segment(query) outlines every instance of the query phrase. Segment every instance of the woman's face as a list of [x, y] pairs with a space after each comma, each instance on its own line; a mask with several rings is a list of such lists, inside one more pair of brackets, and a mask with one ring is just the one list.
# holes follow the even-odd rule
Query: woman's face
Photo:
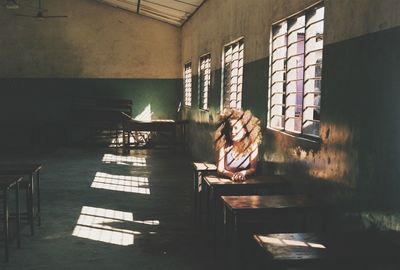
[[232, 128], [231, 134], [232, 140], [232, 141], [236, 142], [239, 141], [243, 139], [245, 135], [245, 129], [243, 125], [241, 120], [233, 119], [229, 121]]

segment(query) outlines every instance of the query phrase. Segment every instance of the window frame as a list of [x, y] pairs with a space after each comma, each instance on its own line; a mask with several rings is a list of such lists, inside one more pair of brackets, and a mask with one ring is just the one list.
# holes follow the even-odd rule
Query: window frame
[[[325, 30], [325, 10], [324, 1], [318, 1], [318, 2], [302, 10], [272, 24], [270, 28], [269, 59], [268, 89], [267, 120], [267, 128], [273, 130], [299, 138], [314, 141], [321, 141], [320, 124], [320, 115], [316, 119], [314, 110], [318, 109], [320, 114], [320, 102], [322, 91], [322, 79], [323, 57], [324, 47], [323, 38]], [[288, 107], [298, 107], [297, 101], [292, 104], [287, 102], [288, 93], [298, 95], [297, 85], [295, 91], [287, 91], [288, 81], [293, 82], [293, 80], [288, 80], [288, 73], [293, 69], [299, 69], [300, 67], [302, 71], [301, 85], [301, 99], [300, 118], [300, 131], [296, 131], [295, 124], [293, 124], [293, 130], [288, 128], [286, 122], [288, 118]], [[307, 29], [311, 25], [315, 24], [315, 22], [308, 23], [308, 19], [313, 18], [308, 16], [314, 11], [321, 8], [324, 8], [322, 20], [316, 20], [317, 23], [322, 21], [322, 33], [311, 36], [317, 39], [319, 34], [322, 38], [322, 42], [320, 50], [321, 58], [315, 59], [316, 63], [306, 64], [308, 54], [306, 54], [306, 47], [310, 37], [307, 36]], [[302, 56], [302, 64], [289, 67], [289, 58], [288, 53], [289, 47], [298, 42], [302, 42], [303, 49]], [[283, 60], [283, 66], [282, 70], [272, 68], [277, 59], [273, 59], [275, 50], [279, 49], [279, 46], [274, 47], [274, 43], [280, 36], [284, 36], [284, 46], [285, 50]], [[314, 84], [318, 79], [319, 83], [319, 91], [312, 91], [306, 90], [306, 84], [310, 81], [306, 77], [307, 69], [311, 66], [320, 67], [319, 71], [320, 75], [319, 79], [313, 78]], [[283, 72], [282, 91], [274, 91], [274, 94], [281, 95], [281, 103], [272, 101], [273, 84], [281, 82], [273, 78], [276, 72]], [[304, 28], [303, 40], [293, 42], [289, 42], [289, 35], [293, 32]], [[318, 134], [312, 134], [312, 132], [305, 132], [305, 123], [308, 121], [318, 122]], [[289, 23], [292, 23], [302, 17], [304, 15], [304, 24], [301, 28], [289, 31]], [[283, 25], [284, 23], [286, 28], [283, 34], [276, 35], [274, 32], [276, 26]], [[304, 98], [311, 93], [313, 94], [313, 105], [305, 105]], [[311, 107], [313, 108], [313, 115], [311, 120], [304, 116], [305, 110]], [[281, 116], [281, 123], [280, 127], [273, 125], [272, 117]], [[282, 114], [271, 113], [275, 105], [281, 107]], [[319, 97], [318, 105], [315, 105], [315, 99]], [[293, 116], [296, 118], [296, 108]], [[308, 53], [313, 53], [310, 49]], [[318, 72], [315, 69], [314, 73]]]
[[[244, 40], [245, 42], [244, 36], [242, 36], [224, 45], [222, 49], [222, 58], [221, 65], [222, 63], [221, 74], [221, 91], [220, 104], [220, 108], [221, 112], [224, 108], [233, 108], [242, 109], [243, 93], [243, 86], [244, 84], [243, 79], [244, 71], [243, 73], [244, 67], [244, 61], [245, 57], [244, 52]], [[225, 68], [226, 60], [226, 48], [235, 44], [239, 44], [238, 53], [243, 50], [243, 54], [242, 58], [238, 57], [237, 61], [240, 63], [240, 60], [242, 60], [242, 66], [238, 66], [238, 72], [240, 69], [241, 73], [242, 74], [239, 74], [235, 77], [240, 77], [241, 75], [241, 80], [240, 84], [241, 86], [240, 97], [239, 106], [233, 107], [228, 107], [224, 106], [225, 102], [225, 78], [226, 66]], [[236, 95], [236, 105], [238, 102], [237, 97], [237, 93], [238, 87], [235, 89]], [[243, 47], [240, 51], [240, 44]]]
[[[211, 86], [211, 63], [212, 59], [211, 56], [211, 52], [204, 54], [199, 57], [198, 70], [198, 106], [200, 110], [205, 111], [209, 111], [209, 101]], [[205, 76], [209, 75], [207, 80], [206, 78], [205, 81], [204, 85], [202, 85], [202, 62], [203, 60], [207, 61], [208, 59], [208, 66], [205, 67]], [[205, 104], [201, 102], [204, 102], [204, 94], [206, 94], [205, 100], [206, 98]]]
[[[192, 63], [193, 62], [189, 61], [185, 63], [183, 69], [183, 105], [186, 107], [192, 107], [192, 103], [193, 87], [193, 80]], [[190, 77], [187, 77], [187, 67], [191, 68], [190, 69]], [[187, 103], [188, 99], [191, 102]], [[187, 80], [187, 79], [190, 79], [188, 83]], [[189, 87], [190, 89], [187, 88]], [[189, 96], [188, 94], [189, 92]]]

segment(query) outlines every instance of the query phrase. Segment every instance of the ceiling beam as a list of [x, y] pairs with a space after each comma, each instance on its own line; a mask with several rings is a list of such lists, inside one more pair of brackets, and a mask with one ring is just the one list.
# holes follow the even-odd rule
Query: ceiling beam
[[182, 12], [186, 14], [188, 13], [187, 11], [179, 9], [166, 5], [161, 4], [147, 0], [143, 0], [144, 2], [152, 4], [158, 6], [166, 8], [172, 10]]
[[183, 27], [190, 18], [200, 9], [207, 0], [203, 0], [203, 2], [200, 2], [202, 3], [198, 6], [197, 7], [186, 19], [182, 24], [181, 27], [182, 29]]
[[197, 7], [197, 5], [183, 1], [179, 0], [174, 0], [177, 2], [184, 3], [182, 4], [190, 5], [194, 7]]
[[137, 14], [139, 14], [140, 8], [140, 6], [141, 0], [138, 0], [137, 7]]

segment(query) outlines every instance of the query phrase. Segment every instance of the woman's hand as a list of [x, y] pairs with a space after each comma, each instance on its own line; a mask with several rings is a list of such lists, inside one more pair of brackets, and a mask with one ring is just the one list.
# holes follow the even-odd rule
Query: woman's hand
[[234, 173], [231, 179], [235, 182], [242, 182], [246, 180], [245, 175], [246, 174], [242, 171]]

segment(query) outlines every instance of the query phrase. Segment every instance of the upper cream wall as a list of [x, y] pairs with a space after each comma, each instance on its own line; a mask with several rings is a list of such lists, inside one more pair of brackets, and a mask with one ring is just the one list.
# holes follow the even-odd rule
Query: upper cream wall
[[[268, 47], [270, 27], [273, 22], [282, 19], [283, 14], [291, 14], [306, 7], [315, 2], [315, 0], [296, 0], [284, 1], [280, 0], [276, 1], [272, 0], [208, 0], [184, 26], [182, 30], [182, 62], [192, 61], [192, 66], [197, 68], [198, 62], [198, 56], [208, 52], [212, 53], [212, 68], [216, 69], [221, 67], [221, 63], [222, 49], [224, 45], [234, 40], [243, 36], [245, 41], [244, 58], [245, 62], [250, 62], [268, 56]], [[192, 73], [197, 74], [197, 69], [195, 68]]]
[[53, 0], [44, 2], [45, 7], [48, 11], [45, 15], [67, 15], [67, 18], [49, 18], [41, 19], [28, 17], [14, 16], [13, 13], [34, 15], [36, 11], [26, 7], [35, 4], [24, 1], [20, 1], [21, 8], [15, 11], [0, 8], [0, 77], [44, 77], [137, 78], [181, 78], [181, 50], [180, 29], [170, 25], [99, 3], [94, 0]]
[[[245, 63], [267, 57], [269, 53], [269, 40], [271, 24], [304, 9], [309, 6], [319, 1], [316, 0], [207, 0], [199, 10], [184, 26], [182, 30], [182, 63], [192, 61], [193, 68], [198, 66], [198, 56], [211, 51], [212, 57], [212, 68], [216, 69], [221, 67], [222, 46], [244, 35], [245, 41]], [[400, 0], [325, 0], [325, 45], [373, 32], [393, 27], [400, 25]], [[192, 73], [196, 74], [198, 69], [194, 68]]]
[[400, 0], [325, 0], [325, 31], [324, 36], [326, 44], [329, 44], [375, 32], [398, 26], [400, 26]]

